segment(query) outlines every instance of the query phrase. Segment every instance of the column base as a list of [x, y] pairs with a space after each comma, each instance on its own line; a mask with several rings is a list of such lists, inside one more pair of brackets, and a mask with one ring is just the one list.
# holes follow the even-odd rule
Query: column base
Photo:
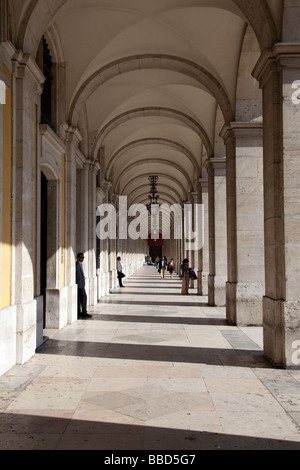
[[258, 283], [234, 283], [226, 282], [226, 297], [227, 319], [230, 324], [240, 326], [262, 326], [263, 321], [262, 308], [262, 302], [264, 286]]
[[263, 301], [264, 329], [264, 349], [266, 358], [273, 364], [278, 367], [290, 369], [300, 369], [300, 301], [287, 301], [277, 300], [264, 296]]
[[16, 310], [16, 306], [5, 308], [0, 310], [0, 322], [1, 326], [0, 335], [0, 376], [4, 374], [9, 370], [16, 365], [16, 316], [17, 318]]
[[211, 306], [215, 306], [215, 276], [213, 275], [208, 275], [208, 305]]
[[203, 272], [202, 275], [202, 295], [204, 296], [208, 296], [208, 278], [209, 276], [207, 272]]
[[87, 281], [87, 290], [88, 302], [88, 306], [95, 306], [97, 303], [97, 277], [93, 277], [95, 278], [89, 278]]
[[64, 288], [67, 290], [67, 318], [68, 324], [72, 324], [76, 322], [78, 318], [78, 288], [77, 284], [75, 285]]
[[198, 276], [197, 285], [197, 294], [200, 296], [204, 295], [203, 294], [203, 275], [202, 271], [197, 271], [197, 278]]
[[33, 300], [28, 303], [16, 306], [16, 349], [17, 353], [16, 358], [16, 364], [23, 364], [30, 360], [34, 355], [36, 350], [37, 332], [36, 321], [37, 323], [37, 304], [36, 300]]
[[44, 327], [44, 296], [40, 296], [35, 299], [37, 303], [36, 328], [36, 348], [37, 348], [43, 344], [44, 337], [43, 333]]
[[226, 280], [225, 276], [224, 278], [220, 276], [215, 276], [214, 288], [215, 292], [214, 296], [215, 298], [215, 305], [219, 307], [225, 307], [226, 305]]
[[109, 273], [100, 273], [98, 276], [98, 300], [102, 299], [101, 298], [106, 296], [109, 295]]
[[226, 281], [225, 277], [224, 279], [219, 276], [212, 275], [208, 275], [208, 302], [209, 306], [213, 306], [224, 307], [226, 306]]
[[[46, 289], [46, 329], [61, 329], [65, 327], [68, 323], [68, 287], [64, 288], [58, 289]], [[77, 303], [76, 306], [77, 309]]]

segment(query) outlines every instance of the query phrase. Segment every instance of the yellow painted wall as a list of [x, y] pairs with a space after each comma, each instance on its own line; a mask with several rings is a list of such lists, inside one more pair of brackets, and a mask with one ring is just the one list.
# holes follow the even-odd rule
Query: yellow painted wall
[[[11, 87], [6, 90], [6, 103], [3, 107], [3, 175], [2, 214], [2, 239], [1, 274], [1, 308], [5, 308], [11, 305], [11, 286], [12, 264], [12, 90]], [[3, 67], [4, 71], [12, 83], [12, 78], [11, 74], [6, 67]]]

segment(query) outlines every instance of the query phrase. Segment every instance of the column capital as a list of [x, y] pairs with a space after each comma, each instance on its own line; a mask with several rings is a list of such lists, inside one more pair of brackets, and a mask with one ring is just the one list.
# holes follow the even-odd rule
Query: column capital
[[110, 181], [104, 180], [103, 184], [104, 188], [105, 192], [106, 191], [112, 187], [112, 182]]
[[24, 53], [23, 51], [14, 49], [14, 52], [11, 43], [7, 43], [7, 48], [10, 52], [12, 63], [12, 71], [15, 77], [20, 79], [24, 79], [26, 78], [34, 84], [37, 88], [37, 93], [41, 95], [43, 90], [42, 86], [45, 80], [45, 77], [35, 61], [30, 54]]
[[207, 159], [204, 163], [205, 168], [209, 171], [209, 170], [213, 169], [214, 170], [219, 170], [226, 169], [226, 157], [222, 158], [222, 157], [220, 158], [213, 158]]
[[98, 187], [97, 190], [97, 194], [99, 201], [100, 199], [100, 204], [102, 204], [105, 200], [107, 195], [105, 191], [102, 188]]
[[82, 140], [82, 136], [79, 130], [75, 127], [65, 122], [66, 123], [62, 124], [62, 128], [65, 134], [67, 142], [74, 142], [77, 147], [79, 144]]
[[300, 68], [300, 43], [277, 43], [271, 48], [265, 49], [261, 55], [252, 73], [253, 77], [259, 81], [261, 88], [263, 87], [273, 72], [278, 72], [285, 68]]
[[225, 145], [229, 139], [233, 138], [244, 137], [258, 137], [263, 135], [263, 122], [233, 122], [229, 123], [226, 123], [223, 127], [220, 133], [220, 137], [224, 139]]
[[197, 182], [200, 186], [202, 190], [203, 191], [201, 192], [209, 190], [208, 189], [208, 178], [200, 178], [202, 179], [198, 179]]

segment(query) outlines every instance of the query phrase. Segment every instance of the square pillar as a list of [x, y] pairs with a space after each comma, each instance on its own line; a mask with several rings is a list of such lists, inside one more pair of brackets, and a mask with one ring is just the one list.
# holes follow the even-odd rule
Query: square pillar
[[199, 180], [201, 195], [201, 200], [204, 207], [204, 242], [201, 257], [202, 264], [201, 265], [202, 270], [201, 275], [201, 295], [206, 296], [208, 295], [208, 287], [209, 265], [209, 237], [208, 206], [208, 178], [204, 178]]
[[35, 62], [31, 56], [20, 51], [13, 51], [11, 46], [12, 59], [13, 117], [14, 126], [12, 139], [13, 143], [12, 212], [12, 227], [14, 252], [13, 256], [12, 293], [12, 302], [16, 307], [16, 363], [23, 364], [34, 355], [37, 344], [37, 303], [35, 297], [36, 293], [37, 239], [37, 223], [36, 218], [37, 196], [38, 132], [38, 117], [40, 102], [41, 86], [44, 80], [43, 76]]
[[66, 202], [67, 200], [65, 219], [65, 254], [66, 274], [65, 283], [68, 289], [67, 299], [68, 317], [68, 323], [71, 324], [77, 320], [78, 311], [77, 304], [77, 297], [78, 291], [76, 283], [76, 270], [75, 266], [76, 260], [76, 243], [77, 239], [76, 234], [76, 210], [77, 204], [76, 185], [77, 181], [76, 166], [76, 157], [81, 136], [77, 129], [73, 128], [70, 126], [66, 126], [66, 150], [65, 167], [66, 177], [65, 181], [66, 187]]
[[208, 182], [208, 196], [209, 200], [208, 205], [209, 217], [209, 267], [208, 290], [208, 302], [210, 306], [226, 306], [226, 300], [227, 263], [227, 244], [226, 221], [226, 158], [212, 158], [207, 162]]
[[263, 166], [262, 143], [262, 123], [232, 123], [224, 127], [221, 134], [225, 141], [227, 157], [227, 229], [228, 251], [228, 279], [226, 290], [227, 318], [230, 324], [239, 325], [262, 325], [262, 300], [264, 293], [264, 234], [263, 211]]
[[264, 331], [264, 352], [271, 362], [279, 366], [288, 368], [299, 367], [295, 359], [295, 353], [300, 336], [300, 299], [299, 295], [300, 275], [300, 166], [299, 158], [300, 138], [300, 85], [300, 44], [290, 44], [278, 43], [274, 48], [263, 53], [253, 73], [260, 83], [263, 93], [264, 135], [264, 186], [266, 289], [263, 305]]

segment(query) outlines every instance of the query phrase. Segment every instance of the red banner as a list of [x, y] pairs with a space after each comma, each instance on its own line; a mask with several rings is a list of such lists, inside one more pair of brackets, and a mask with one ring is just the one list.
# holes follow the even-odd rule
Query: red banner
[[164, 243], [164, 241], [161, 234], [159, 235], [159, 239], [157, 240], [152, 239], [150, 234], [148, 238], [148, 246], [151, 247], [163, 247]]

